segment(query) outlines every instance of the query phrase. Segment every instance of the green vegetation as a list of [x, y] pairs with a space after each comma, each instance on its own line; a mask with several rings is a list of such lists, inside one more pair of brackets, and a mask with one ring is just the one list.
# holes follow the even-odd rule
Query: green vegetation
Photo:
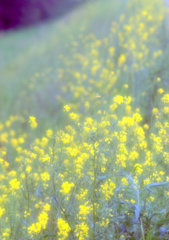
[[31, 29], [8, 33], [2, 36], [0, 46], [1, 50], [0, 67], [1, 71], [0, 92], [0, 114], [1, 118], [0, 127], [0, 240], [30, 239], [85, 240], [107, 240], [111, 239], [122, 240], [142, 240], [169, 239], [169, 208], [167, 204], [169, 197], [169, 89], [168, 71], [169, 57], [168, 11], [161, 0], [153, 0], [105, 1], [100, 0], [88, 3], [57, 22], [50, 22]]
[[[60, 62], [59, 55], [63, 54], [71, 58], [72, 51], [70, 47], [70, 42], [72, 39], [77, 40], [79, 36], [82, 32], [87, 34], [94, 31], [98, 36], [102, 36], [109, 31], [109, 28], [113, 20], [118, 18], [119, 14], [124, 10], [125, 6], [117, 1], [111, 3], [108, 1], [100, 1], [92, 2], [80, 7], [65, 17], [55, 22], [48, 22], [37, 27], [15, 32], [4, 33], [1, 37], [0, 46], [1, 51], [0, 64], [1, 77], [0, 86], [0, 95], [1, 117], [6, 118], [9, 114], [26, 112], [27, 113], [35, 113], [39, 115], [41, 111], [40, 106], [37, 99], [39, 94], [42, 95], [43, 101], [48, 102], [50, 94], [51, 93], [44, 90], [46, 76], [43, 77], [44, 73], [50, 69], [50, 74], [46, 75], [49, 80], [49, 88], [53, 87], [54, 81], [57, 85], [57, 69], [64, 66]], [[38, 75], [40, 76], [39, 92], [35, 91], [31, 92], [32, 98], [28, 100], [25, 94], [31, 79]], [[54, 93], [54, 99], [60, 89], [56, 85], [56, 93]], [[46, 108], [45, 110], [47, 115], [51, 113]], [[47, 96], [43, 96], [46, 92]]]

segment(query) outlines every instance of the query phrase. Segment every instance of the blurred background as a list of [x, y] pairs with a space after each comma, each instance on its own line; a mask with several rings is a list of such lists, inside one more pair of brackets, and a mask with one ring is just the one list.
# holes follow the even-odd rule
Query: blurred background
[[[64, 120], [63, 106], [68, 103], [74, 105], [78, 102], [75, 110], [87, 114], [88, 109], [82, 106], [89, 100], [89, 95], [95, 103], [95, 96], [99, 95], [108, 101], [116, 94], [130, 95], [134, 98], [133, 105], [141, 107], [146, 122], [156, 101], [159, 102], [158, 83], [156, 79], [161, 78], [160, 87], [167, 89], [169, 85], [169, 50], [168, 9], [164, 0], [45, 0], [0, 0], [0, 77], [0, 118], [4, 121], [12, 115], [17, 115], [27, 117], [31, 115], [36, 116], [42, 124], [41, 130], [51, 127], [65, 125]], [[88, 111], [94, 112], [91, 105]]]
[[59, 17], [68, 12], [78, 5], [83, 3], [87, 1], [85, 0], [0, 0], [0, 29], [9, 29], [27, 26], [33, 24], [34, 24], [46, 19], [50, 19], [54, 17], [56, 18]]

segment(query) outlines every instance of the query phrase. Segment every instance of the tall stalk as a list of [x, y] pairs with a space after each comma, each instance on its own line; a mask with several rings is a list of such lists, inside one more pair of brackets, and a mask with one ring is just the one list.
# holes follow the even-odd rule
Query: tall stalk
[[97, 168], [96, 163], [96, 152], [94, 144], [93, 145], [94, 150], [93, 165], [93, 182], [92, 197], [92, 206], [93, 210], [92, 215], [93, 229], [92, 236], [92, 240], [95, 240], [96, 238], [96, 205], [95, 207], [96, 199], [96, 183], [97, 177], [96, 166]]

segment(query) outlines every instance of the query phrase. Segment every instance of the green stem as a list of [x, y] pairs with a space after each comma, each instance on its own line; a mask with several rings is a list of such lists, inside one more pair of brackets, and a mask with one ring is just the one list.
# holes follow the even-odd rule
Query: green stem
[[141, 218], [140, 220], [140, 224], [141, 224], [140, 228], [141, 228], [142, 239], [145, 240], [145, 237], [143, 223]]
[[96, 211], [95, 207], [96, 197], [95, 188], [96, 190], [96, 156], [94, 153], [93, 164], [93, 176], [94, 174], [93, 186], [92, 201], [93, 211], [92, 215], [93, 225], [93, 233], [92, 240], [95, 240], [96, 238]]

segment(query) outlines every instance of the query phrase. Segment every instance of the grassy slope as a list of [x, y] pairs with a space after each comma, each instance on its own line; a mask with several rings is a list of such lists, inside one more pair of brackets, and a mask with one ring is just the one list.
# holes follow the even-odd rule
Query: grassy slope
[[[6, 33], [1, 37], [0, 42], [1, 55], [0, 56], [0, 71], [1, 75], [0, 84], [0, 117], [5, 119], [8, 115], [18, 113], [22, 111], [33, 113], [39, 113], [41, 107], [36, 102], [36, 98], [34, 104], [24, 105], [25, 99], [24, 91], [28, 86], [30, 80], [35, 74], [40, 74], [46, 70], [44, 69], [52, 68], [51, 72], [47, 76], [51, 82], [55, 78], [56, 80], [56, 70], [59, 66], [58, 56], [60, 53], [65, 54], [69, 54], [69, 40], [72, 35], [75, 40], [82, 30], [86, 32], [86, 33], [93, 32], [97, 35], [105, 36], [103, 35], [108, 30], [111, 23], [125, 8], [124, 1], [112, 0], [114, 1], [106, 0], [105, 1], [99, 0], [92, 3], [87, 3], [87, 4], [75, 9], [73, 12], [57, 21], [51, 22], [24, 30]], [[40, 78], [39, 87], [43, 92], [42, 82]], [[44, 101], [48, 101], [48, 97], [44, 95]], [[49, 108], [50, 102], [47, 107]]]

